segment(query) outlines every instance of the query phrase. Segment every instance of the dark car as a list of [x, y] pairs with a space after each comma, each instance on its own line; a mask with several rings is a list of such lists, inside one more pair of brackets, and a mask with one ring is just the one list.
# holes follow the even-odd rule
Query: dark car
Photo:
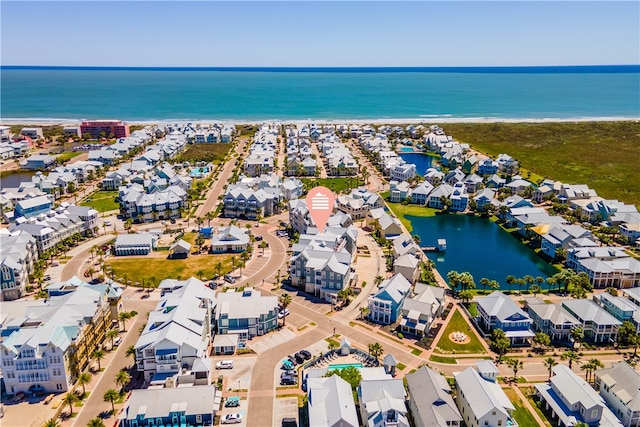
[[287, 376], [283, 378], [281, 378], [281, 385], [296, 385], [297, 383], [297, 377]]
[[171, 220], [170, 218], [170, 223], [172, 224], [176, 224], [176, 220], [172, 218]]
[[283, 418], [281, 424], [282, 427], [299, 427], [295, 418]]
[[258, 241], [262, 241], [263, 239], [263, 237], [258, 235], [259, 236], [255, 236], [255, 240]]
[[281, 378], [288, 377], [297, 377], [297, 372], [294, 370], [287, 370], [281, 373]]
[[297, 362], [295, 357], [290, 355], [287, 357], [290, 362], [295, 366], [299, 365], [298, 364], [298, 362]]
[[304, 363], [304, 359], [305, 360], [302, 354], [298, 353], [297, 352], [294, 356], [297, 363], [300, 364]]
[[303, 356], [305, 360], [307, 360], [311, 359], [312, 355], [311, 354], [308, 350], [301, 350], [299, 353]]

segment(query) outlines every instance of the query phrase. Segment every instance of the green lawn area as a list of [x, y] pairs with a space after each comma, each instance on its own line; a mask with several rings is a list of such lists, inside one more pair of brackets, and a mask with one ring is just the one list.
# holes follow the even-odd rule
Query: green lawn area
[[121, 206], [114, 200], [118, 195], [118, 191], [97, 191], [81, 201], [80, 206], [89, 206], [101, 212], [111, 211], [114, 210], [118, 210]]
[[58, 163], [63, 163], [83, 153], [81, 152], [66, 152], [60, 154], [56, 156], [56, 161], [57, 159]]
[[324, 186], [337, 193], [343, 192], [349, 189], [357, 187], [363, 183], [357, 175], [352, 177], [324, 178], [299, 178], [303, 183], [305, 189], [308, 190], [317, 186]]
[[181, 239], [191, 244], [192, 246], [195, 245], [195, 241], [197, 237], [198, 233], [188, 232], [184, 234]]
[[514, 405], [515, 409], [512, 414], [513, 417], [520, 427], [539, 427], [538, 423], [529, 410], [525, 407], [520, 398], [513, 389], [508, 388], [503, 390], [509, 399]]
[[[472, 326], [468, 324], [460, 312], [456, 310], [448, 324], [443, 334], [436, 347], [443, 351], [459, 353], [486, 353], [484, 348], [472, 330]], [[455, 343], [449, 339], [449, 335], [457, 330], [465, 333], [470, 337], [471, 341], [467, 344], [461, 344]]]
[[434, 216], [440, 211], [432, 208], [431, 208], [414, 205], [405, 205], [401, 203], [396, 203], [386, 202], [389, 208], [398, 219], [402, 222], [409, 232], [413, 231], [412, 230], [412, 226], [410, 221], [405, 216], [427, 217]]
[[527, 399], [534, 409], [540, 418], [543, 420], [546, 427], [552, 427], [551, 423], [550, 423], [548, 418], [540, 407], [544, 404], [538, 400], [534, 400], [533, 396], [535, 396], [536, 391], [534, 387], [527, 387], [526, 389], [522, 389], [523, 393], [527, 398]]
[[[112, 269], [117, 279], [123, 278], [126, 274], [127, 279], [135, 282], [139, 282], [143, 279], [148, 280], [154, 277], [154, 285], [157, 286], [161, 280], [167, 278], [180, 279], [184, 280], [193, 276], [200, 278], [198, 274], [200, 271], [204, 274], [204, 278], [210, 278], [218, 273], [215, 265], [219, 262], [223, 263], [219, 274], [223, 275], [231, 271], [231, 258], [234, 255], [199, 255], [191, 256], [186, 259], [171, 259], [140, 256], [136, 257], [115, 257], [108, 262]], [[235, 254], [236, 262], [240, 260], [240, 256]]]
[[517, 159], [526, 170], [523, 176], [527, 177], [526, 172], [572, 184], [585, 184], [596, 190], [599, 196], [609, 199], [617, 199], [640, 206], [640, 170], [637, 166], [637, 160], [640, 156], [640, 122], [621, 121], [614, 122], [515, 123], [455, 123], [441, 124], [446, 133], [463, 143], [468, 143], [475, 149], [492, 156], [496, 156], [501, 153], [506, 153]]
[[476, 317], [478, 316], [477, 305], [476, 303], [470, 303], [469, 307], [468, 308], [469, 313], [474, 317]]
[[434, 362], [448, 364], [457, 364], [457, 359], [453, 357], [449, 357], [434, 355], [429, 356], [429, 360]]
[[223, 162], [232, 145], [229, 143], [218, 143], [214, 144], [192, 144], [187, 147], [185, 151], [176, 156], [175, 161], [178, 162], [206, 162], [219, 163]]

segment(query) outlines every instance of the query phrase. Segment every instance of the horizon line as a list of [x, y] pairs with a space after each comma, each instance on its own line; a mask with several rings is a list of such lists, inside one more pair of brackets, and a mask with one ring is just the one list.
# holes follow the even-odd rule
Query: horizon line
[[56, 70], [119, 71], [241, 71], [289, 72], [303, 71], [312, 72], [471, 72], [494, 71], [511, 71], [516, 72], [539, 71], [566, 72], [584, 70], [614, 72], [640, 72], [640, 64], [600, 64], [598, 65], [521, 65], [515, 66], [511, 65], [505, 66], [339, 66], [325, 67], [303, 66], [181, 66], [100, 66], [64, 65], [0, 65], [0, 70]]

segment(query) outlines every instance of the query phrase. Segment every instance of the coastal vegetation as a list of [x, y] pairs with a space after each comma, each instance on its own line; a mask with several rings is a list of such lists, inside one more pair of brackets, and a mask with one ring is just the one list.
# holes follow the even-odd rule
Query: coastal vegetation
[[506, 153], [518, 160], [522, 168], [540, 176], [572, 184], [585, 184], [597, 191], [598, 195], [611, 199], [617, 199], [640, 206], [640, 169], [636, 166], [640, 155], [640, 121], [613, 121], [608, 122], [508, 123], [446, 123], [441, 125], [447, 134], [451, 135], [458, 141], [470, 144], [474, 149], [494, 157], [501, 153]]
[[181, 153], [175, 157], [175, 161], [179, 163], [182, 162], [188, 162], [192, 163], [199, 162], [214, 163], [218, 164], [223, 162], [233, 144], [223, 143], [217, 144], [191, 144]]

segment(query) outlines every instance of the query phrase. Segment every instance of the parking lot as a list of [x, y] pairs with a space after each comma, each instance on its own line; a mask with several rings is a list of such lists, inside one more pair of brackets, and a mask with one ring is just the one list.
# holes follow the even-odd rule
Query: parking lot
[[[240, 426], [246, 426], [247, 415], [248, 403], [248, 399], [239, 399], [239, 406], [233, 407], [225, 407], [226, 398], [223, 401], [223, 407], [221, 413], [221, 421], [225, 415], [229, 414], [236, 413], [240, 414], [242, 418], [241, 423], [234, 424]], [[236, 397], [231, 395], [227, 397]]]
[[283, 418], [295, 418], [298, 422], [299, 426], [298, 407], [298, 397], [283, 397], [281, 398], [276, 398], [274, 402], [274, 408], [272, 426], [280, 426]]
[[223, 390], [223, 398], [234, 394], [235, 396], [236, 390], [248, 390], [251, 382], [251, 372], [257, 360], [257, 356], [252, 355], [250, 356], [218, 356], [214, 357], [214, 364], [222, 360], [233, 360], [234, 364], [233, 369], [225, 369], [215, 370], [215, 375], [219, 376], [222, 375], [225, 380], [225, 387]]

